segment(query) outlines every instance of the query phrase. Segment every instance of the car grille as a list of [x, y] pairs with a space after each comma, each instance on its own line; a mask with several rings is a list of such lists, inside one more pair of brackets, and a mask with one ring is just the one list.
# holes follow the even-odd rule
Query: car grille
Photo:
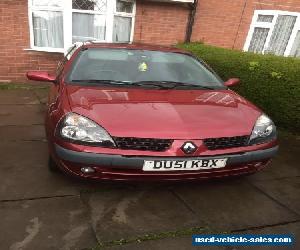
[[167, 139], [155, 139], [143, 138], [123, 137], [115, 137], [113, 138], [118, 148], [126, 150], [131, 150], [152, 151], [161, 152], [165, 151], [170, 148], [170, 147], [173, 142], [173, 140]]
[[225, 149], [229, 148], [246, 146], [248, 145], [249, 137], [250, 136], [237, 136], [235, 137], [231, 137], [213, 138], [209, 138], [204, 140], [204, 143], [208, 149], [213, 150], [221, 149]]

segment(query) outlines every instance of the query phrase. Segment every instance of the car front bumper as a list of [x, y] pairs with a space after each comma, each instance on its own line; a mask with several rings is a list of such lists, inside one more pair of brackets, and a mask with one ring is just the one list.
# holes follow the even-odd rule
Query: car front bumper
[[[241, 175], [254, 173], [263, 168], [269, 163], [270, 159], [275, 156], [278, 150], [278, 146], [260, 150], [230, 154], [225, 154], [213, 156], [185, 157], [162, 157], [140, 156], [129, 156], [102, 154], [94, 153], [80, 152], [66, 149], [56, 144], [55, 147], [55, 153], [60, 167], [70, 174], [85, 178], [94, 179], [125, 180], [189, 180], [213, 178]], [[226, 167], [219, 169], [202, 170], [192, 171], [182, 171], [146, 172], [142, 170], [144, 161], [158, 160], [162, 161], [167, 160], [194, 160], [217, 159], [222, 159], [224, 158], [228, 158]], [[90, 167], [94, 169], [95, 173], [83, 173], [81, 170], [82, 167]]]

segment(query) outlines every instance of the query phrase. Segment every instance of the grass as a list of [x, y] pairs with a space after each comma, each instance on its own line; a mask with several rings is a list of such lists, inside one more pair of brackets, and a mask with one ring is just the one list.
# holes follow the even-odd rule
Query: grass
[[138, 244], [146, 241], [163, 239], [170, 238], [174, 238], [186, 236], [190, 236], [194, 234], [199, 234], [208, 233], [211, 231], [207, 228], [201, 227], [194, 227], [192, 228], [184, 229], [180, 230], [164, 232], [148, 234], [146, 234], [142, 236], [134, 238], [126, 239], [122, 239], [104, 242], [103, 243], [99, 243], [96, 247], [89, 249], [92, 250], [99, 250], [115, 246], [121, 246], [127, 244]]
[[26, 90], [37, 89], [48, 89], [49, 87], [50, 86], [40, 85], [27, 84], [13, 83], [1, 83], [0, 86], [0, 90], [13, 90], [22, 89]]

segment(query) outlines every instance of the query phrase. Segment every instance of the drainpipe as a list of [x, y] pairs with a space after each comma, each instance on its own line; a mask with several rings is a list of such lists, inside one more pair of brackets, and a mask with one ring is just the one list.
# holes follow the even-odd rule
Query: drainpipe
[[190, 4], [189, 3], [190, 11], [188, 19], [187, 27], [186, 31], [186, 35], [185, 42], [188, 43], [191, 41], [192, 34], [193, 30], [193, 27], [195, 19], [196, 11], [197, 13], [198, 0], [194, 0], [194, 3]]

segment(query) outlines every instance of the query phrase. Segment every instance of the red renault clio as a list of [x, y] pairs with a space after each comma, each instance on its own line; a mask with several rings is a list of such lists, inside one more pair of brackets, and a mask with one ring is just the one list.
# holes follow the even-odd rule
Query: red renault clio
[[190, 180], [251, 174], [265, 167], [278, 150], [275, 125], [270, 118], [259, 109], [229, 88], [239, 83], [239, 79], [233, 79], [223, 82], [208, 65], [188, 52], [174, 48], [128, 44], [106, 44], [94, 42], [88, 42], [81, 44], [75, 44], [69, 51], [58, 67], [57, 75], [51, 75], [46, 72], [31, 71], [26, 74], [29, 80], [53, 82], [50, 92], [46, 121], [46, 132], [49, 145], [49, 169], [60, 169], [74, 176], [92, 179], [133, 180]]

